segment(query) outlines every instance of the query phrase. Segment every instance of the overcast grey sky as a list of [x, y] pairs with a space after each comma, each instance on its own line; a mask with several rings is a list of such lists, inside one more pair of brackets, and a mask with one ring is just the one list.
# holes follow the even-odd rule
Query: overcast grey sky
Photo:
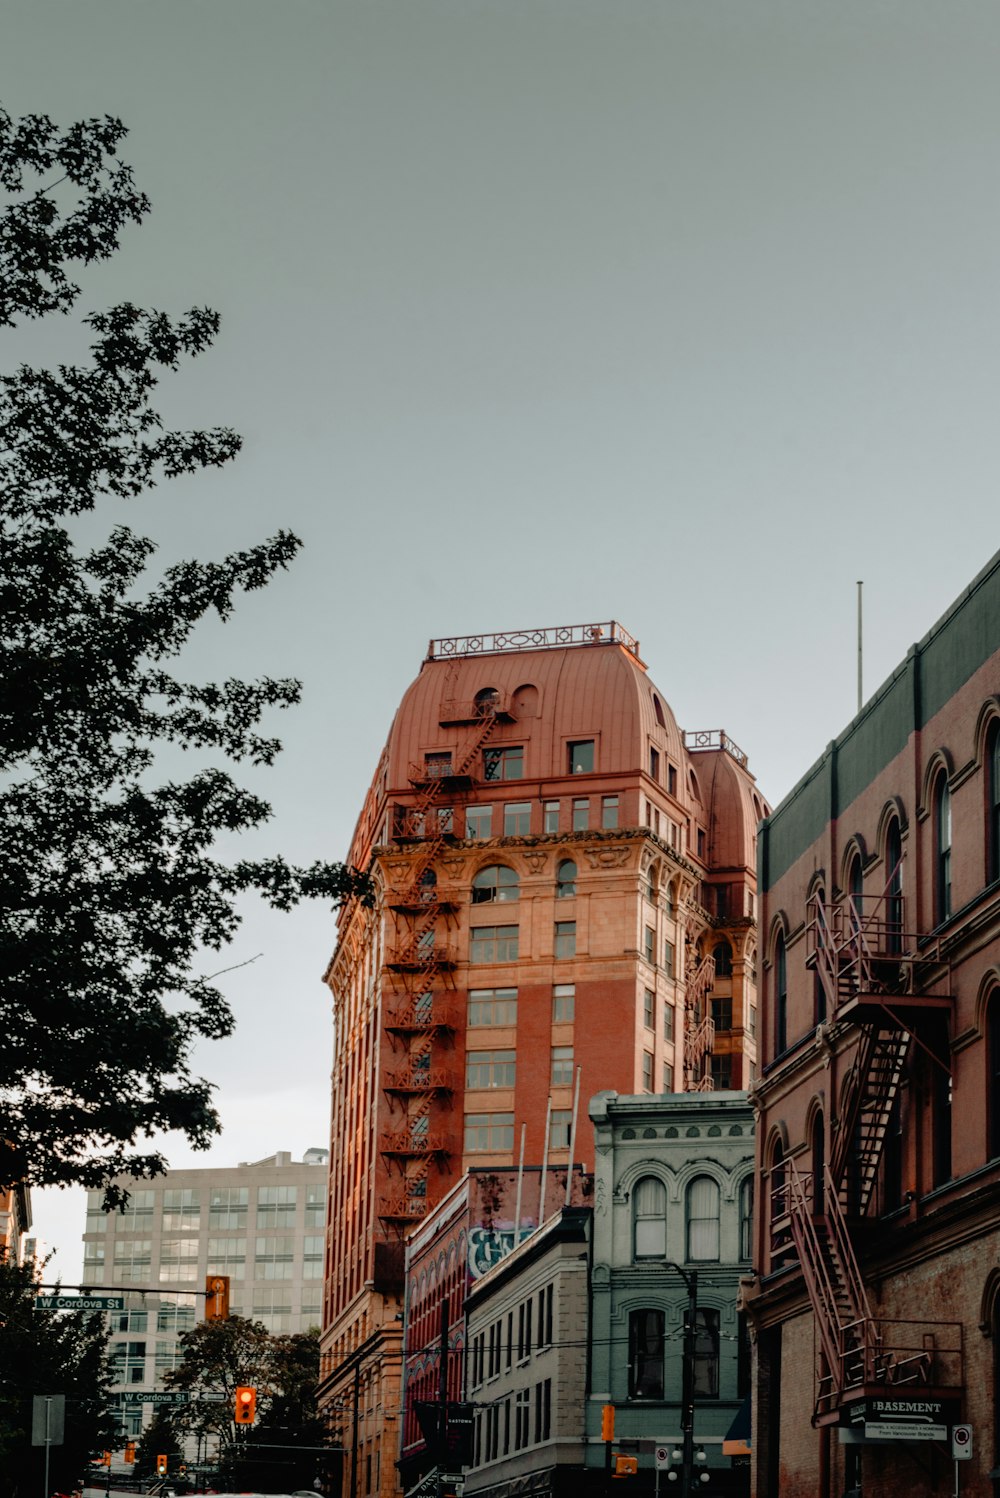
[[[246, 449], [230, 470], [163, 486], [120, 517], [161, 542], [161, 556], [214, 555], [290, 525], [307, 544], [294, 571], [246, 603], [228, 628], [204, 631], [196, 658], [206, 673], [301, 675], [306, 702], [279, 724], [287, 751], [264, 785], [276, 816], [260, 845], [302, 860], [342, 856], [396, 703], [434, 635], [617, 618], [631, 631], [682, 727], [724, 727], [746, 751], [765, 796], [779, 800], [855, 710], [855, 579], [866, 579], [866, 684], [874, 689], [995, 550], [998, 465], [1000, 10], [994, 0], [600, 0], [171, 0], [9, 0], [4, 12], [3, 102], [12, 113], [120, 114], [132, 131], [124, 149], [155, 209], [111, 264], [87, 277], [82, 308], [127, 299], [173, 311], [207, 302], [224, 316], [219, 345], [165, 386], [161, 407], [173, 422], [237, 426]], [[260, 957], [224, 980], [240, 1019], [236, 1037], [205, 1049], [200, 1068], [218, 1081], [225, 1133], [207, 1157], [172, 1147], [171, 1163], [224, 1164], [327, 1142], [331, 1023], [320, 976], [335, 940], [332, 918], [319, 908], [279, 919], [255, 909], [226, 963]], [[36, 1193], [36, 1230], [59, 1248], [56, 1268], [72, 1283], [80, 1273], [81, 1193]], [[71, 322], [5, 338], [6, 358], [58, 359], [80, 346]]]

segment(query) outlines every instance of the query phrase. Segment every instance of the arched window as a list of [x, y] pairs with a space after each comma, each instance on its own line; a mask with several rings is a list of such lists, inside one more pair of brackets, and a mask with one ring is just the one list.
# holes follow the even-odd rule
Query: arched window
[[899, 954], [902, 950], [903, 919], [902, 876], [902, 848], [900, 824], [897, 818], [893, 817], [888, 824], [885, 841], [887, 878], [886, 891], [887, 949], [890, 954]]
[[496, 688], [482, 688], [476, 695], [474, 701], [475, 710], [478, 716], [487, 717], [493, 714], [500, 695]]
[[825, 1209], [824, 1201], [825, 1183], [825, 1141], [823, 1116], [818, 1110], [813, 1117], [811, 1133], [812, 1201], [813, 1216], [823, 1216]]
[[851, 928], [854, 932], [860, 931], [863, 921], [863, 872], [860, 854], [855, 853], [850, 861], [847, 873], [847, 886], [849, 901], [849, 916]]
[[474, 877], [472, 884], [472, 900], [473, 904], [511, 901], [519, 899], [519, 877], [514, 870], [506, 866], [493, 865], [481, 869]]
[[752, 1258], [752, 1237], [754, 1190], [754, 1177], [748, 1174], [741, 1183], [739, 1193], [740, 1249], [740, 1259], [748, 1263]]
[[653, 699], [654, 711], [657, 723], [664, 728], [666, 727], [664, 712], [659, 698], [654, 692]]
[[695, 1262], [717, 1262], [720, 1256], [720, 1195], [718, 1183], [709, 1176], [699, 1176], [690, 1182], [686, 1195], [687, 1260]]
[[986, 748], [987, 768], [987, 881], [992, 882], [1000, 878], [1000, 720], [994, 719], [988, 732]]
[[419, 880], [420, 892], [420, 899], [425, 903], [431, 903], [435, 900], [437, 879], [435, 871], [431, 868], [426, 868], [422, 873]]
[[724, 940], [714, 945], [713, 956], [715, 963], [715, 977], [720, 978], [730, 978], [732, 974], [732, 962], [733, 954], [731, 945], [728, 941]]
[[775, 1005], [775, 1054], [780, 1055], [787, 1049], [788, 1037], [787, 1020], [787, 962], [784, 935], [779, 932], [775, 946], [774, 972], [773, 976]]
[[786, 1186], [787, 1179], [783, 1145], [780, 1139], [776, 1139], [773, 1146], [769, 1179], [769, 1209], [767, 1225], [767, 1235], [770, 1241], [771, 1269], [778, 1269], [788, 1262], [791, 1243], [791, 1232], [786, 1228], [777, 1231], [775, 1225], [778, 1220], [787, 1218], [789, 1208]]
[[666, 1253], [666, 1189], [662, 1181], [654, 1177], [644, 1177], [637, 1183], [633, 1195], [634, 1260], [663, 1259]]
[[933, 798], [934, 816], [934, 900], [935, 924], [941, 924], [951, 916], [951, 866], [952, 824], [950, 794], [946, 772], [942, 770], [936, 778]]
[[[823, 1023], [827, 1016], [827, 997], [822, 974], [829, 965], [829, 959], [825, 958], [824, 922], [817, 919], [815, 930], [815, 939], [817, 951], [813, 975], [813, 1016], [815, 1026]], [[825, 909], [825, 894], [822, 886], [817, 886], [813, 892], [812, 898], [818, 910]]]
[[1000, 989], [996, 989], [990, 996], [986, 1010], [988, 1158], [994, 1159], [1000, 1156]]
[[577, 866], [572, 860], [561, 860], [557, 867], [557, 887], [556, 892], [557, 898], [571, 897], [576, 895], [576, 888]]

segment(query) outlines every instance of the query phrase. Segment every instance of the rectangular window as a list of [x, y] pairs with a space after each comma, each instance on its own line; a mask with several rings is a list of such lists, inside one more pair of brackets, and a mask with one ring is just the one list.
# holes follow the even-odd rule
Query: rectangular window
[[322, 1235], [305, 1235], [303, 1239], [302, 1268], [302, 1276], [304, 1280], [314, 1280], [323, 1278], [324, 1239]]
[[516, 1053], [512, 1050], [500, 1051], [468, 1051], [466, 1061], [466, 1085], [467, 1089], [508, 1088], [515, 1086]]
[[675, 1012], [673, 1004], [665, 1003], [663, 1013], [663, 1036], [666, 1041], [671, 1042], [674, 1038]]
[[654, 1088], [653, 1075], [654, 1077], [654, 1057], [652, 1053], [644, 1052], [642, 1066], [642, 1079], [643, 1091], [651, 1093]]
[[124, 1341], [112, 1343], [110, 1351], [110, 1364], [113, 1383], [124, 1384], [140, 1385], [144, 1383], [146, 1347], [145, 1341]]
[[644, 990], [643, 1011], [644, 1024], [646, 1028], [653, 1029], [655, 1024], [655, 993], [648, 988]]
[[516, 1420], [515, 1449], [520, 1450], [529, 1445], [530, 1389], [521, 1389], [516, 1392]]
[[543, 807], [543, 829], [545, 833], [550, 834], [559, 833], [559, 801], [546, 801]]
[[295, 1240], [293, 1236], [289, 1234], [257, 1237], [255, 1245], [255, 1278], [259, 1280], [289, 1280], [293, 1278], [293, 1267]]
[[471, 963], [498, 963], [516, 961], [518, 957], [518, 925], [472, 928], [470, 934], [470, 954], [469, 959]]
[[208, 1254], [206, 1268], [208, 1274], [227, 1275], [231, 1278], [243, 1278], [246, 1255], [246, 1237], [235, 1237], [215, 1238], [209, 1237], [208, 1242]]
[[644, 929], [644, 935], [643, 954], [647, 962], [652, 965], [655, 965], [655, 930], [647, 925]]
[[209, 1187], [209, 1230], [243, 1230], [246, 1226], [248, 1198], [248, 1187]]
[[570, 1145], [570, 1138], [572, 1126], [572, 1110], [553, 1110], [550, 1117], [550, 1137], [549, 1141], [551, 1149], [568, 1149]]
[[148, 1314], [147, 1310], [130, 1309], [125, 1311], [112, 1313], [110, 1321], [112, 1331], [123, 1333], [146, 1333], [148, 1329]]
[[511, 803], [504, 806], [504, 836], [521, 836], [530, 834], [530, 803]]
[[556, 984], [553, 990], [553, 1003], [552, 1020], [553, 1024], [564, 1023], [572, 1023], [575, 1016], [575, 984]]
[[491, 825], [492, 821], [492, 806], [488, 805], [466, 807], [466, 824], [465, 837], [470, 840], [480, 840], [489, 839], [492, 835]]
[[573, 957], [576, 953], [576, 921], [558, 921], [555, 923], [554, 954], [555, 958], [560, 959]]
[[602, 827], [606, 829], [613, 829], [619, 826], [619, 800], [618, 795], [604, 796], [602, 800]]
[[518, 1347], [517, 1356], [519, 1361], [530, 1357], [532, 1348], [532, 1302], [530, 1299], [521, 1303], [518, 1309]]
[[573, 1081], [573, 1047], [553, 1047], [551, 1053], [551, 1086], [571, 1086]]
[[195, 1309], [193, 1297], [184, 1297], [161, 1303], [157, 1311], [157, 1322], [156, 1331], [161, 1332], [174, 1332], [178, 1334], [193, 1327], [195, 1323]]
[[151, 1230], [155, 1192], [151, 1190], [132, 1190], [129, 1195], [129, 1200], [123, 1212], [117, 1215], [117, 1233], [147, 1231]]
[[297, 1205], [297, 1186], [263, 1186], [258, 1189], [256, 1225], [259, 1230], [276, 1230], [292, 1228], [295, 1224]]
[[497, 748], [488, 748], [483, 751], [484, 765], [484, 780], [489, 781], [509, 781], [522, 779], [524, 775], [524, 753], [523, 746], [505, 746]]
[[674, 1090], [674, 1066], [668, 1063], [663, 1063], [663, 1092], [671, 1094]]
[[572, 774], [591, 773], [595, 766], [594, 740], [570, 742], [567, 747], [568, 751], [568, 773]]
[[539, 1291], [538, 1322], [538, 1348], [551, 1347], [553, 1340], [553, 1297], [554, 1293], [553, 1284], [550, 1283]]
[[512, 988], [471, 990], [468, 994], [467, 1022], [469, 1027], [512, 1026], [517, 1023], [517, 988]]
[[159, 1278], [161, 1283], [186, 1283], [197, 1280], [198, 1275], [199, 1244], [197, 1238], [172, 1239], [162, 1238], [160, 1246], [160, 1265]]
[[757, 1033], [757, 1007], [749, 1004], [747, 1014], [748, 1019], [747, 1028], [748, 1032], [751, 1037], [755, 1037]]
[[305, 1189], [305, 1228], [322, 1228], [325, 1223], [325, 1187], [318, 1185], [307, 1185]]
[[514, 1335], [514, 1319], [512, 1311], [507, 1314], [506, 1323], [505, 1358], [505, 1366], [508, 1371], [513, 1365]]
[[649, 753], [649, 774], [651, 779], [658, 783], [660, 776], [660, 752], [655, 748], [650, 746]]
[[547, 1379], [536, 1386], [535, 1397], [535, 1438], [536, 1442], [548, 1441], [551, 1436], [551, 1379]]
[[[152, 1250], [151, 1239], [125, 1239], [116, 1242], [114, 1252], [114, 1276], [116, 1281], [135, 1282], [140, 1283], [149, 1279]], [[94, 1246], [103, 1249], [103, 1244]]]
[[452, 774], [452, 756], [450, 751], [424, 753], [424, 765], [425, 777], [429, 780], [445, 778]]
[[716, 1030], [727, 1031], [732, 1030], [733, 1009], [731, 996], [712, 999], [711, 1004], [712, 1017]]
[[696, 1322], [693, 1393], [695, 1398], [719, 1398], [719, 1360], [720, 1343], [719, 1310], [712, 1308], [697, 1307]]
[[639, 1309], [629, 1312], [629, 1398], [661, 1401], [664, 1396], [664, 1312], [657, 1309]]
[[670, 795], [676, 796], [677, 788], [677, 772], [675, 767], [668, 762], [667, 775], [667, 787]]
[[728, 1054], [711, 1056], [711, 1072], [714, 1090], [729, 1090], [731, 1086], [732, 1062], [732, 1056]]
[[512, 1150], [514, 1142], [514, 1115], [510, 1113], [484, 1115], [480, 1114], [468, 1114], [465, 1118], [464, 1148], [466, 1152], [488, 1152], [493, 1153]]
[[579, 798], [573, 800], [572, 806], [573, 818], [573, 831], [584, 831], [589, 829], [589, 798]]
[[165, 1231], [188, 1230], [198, 1230], [200, 1226], [200, 1191], [196, 1190], [168, 1189], [163, 1192], [163, 1211], [162, 1226]]
[[664, 945], [663, 965], [666, 976], [672, 979], [675, 975], [674, 970], [675, 952], [674, 943], [665, 940]]
[[704, 830], [700, 828], [697, 831], [697, 855], [700, 860], [704, 860], [706, 848], [706, 835]]

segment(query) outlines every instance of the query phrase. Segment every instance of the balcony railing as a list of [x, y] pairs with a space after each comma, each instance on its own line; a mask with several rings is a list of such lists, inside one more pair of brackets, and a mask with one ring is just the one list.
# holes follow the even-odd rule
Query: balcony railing
[[748, 755], [722, 730], [704, 730], [692, 731], [688, 730], [683, 733], [684, 744], [689, 752], [723, 751], [729, 754], [737, 763], [746, 768], [748, 764]]
[[615, 621], [544, 627], [429, 640], [427, 660], [435, 659], [582, 646], [621, 644], [639, 659], [639, 642]]

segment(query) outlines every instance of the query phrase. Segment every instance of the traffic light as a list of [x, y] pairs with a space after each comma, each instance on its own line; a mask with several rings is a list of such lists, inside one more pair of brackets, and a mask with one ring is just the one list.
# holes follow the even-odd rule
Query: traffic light
[[158, 1476], [166, 1476], [168, 1472], [168, 1458], [167, 1454], [158, 1454], [156, 1457], [156, 1471]]
[[105, 1451], [100, 1459], [100, 1464], [110, 1467], [112, 1459], [112, 1453], [109, 1451]]
[[133, 1439], [125, 1442], [124, 1453], [124, 1462], [127, 1464], [134, 1464], [136, 1459], [136, 1443]]
[[186, 1463], [181, 1462], [178, 1468], [178, 1475], [182, 1477], [186, 1476], [187, 1470]]
[[228, 1319], [229, 1315], [230, 1276], [217, 1275], [213, 1274], [206, 1277], [206, 1306], [205, 1319], [209, 1322]]
[[602, 1416], [601, 1439], [605, 1441], [611, 1441], [614, 1439], [615, 1417], [615, 1406], [612, 1404], [605, 1404], [602, 1408]]
[[250, 1425], [254, 1423], [257, 1391], [254, 1386], [238, 1386], [235, 1393], [235, 1403], [234, 1420], [237, 1425]]

